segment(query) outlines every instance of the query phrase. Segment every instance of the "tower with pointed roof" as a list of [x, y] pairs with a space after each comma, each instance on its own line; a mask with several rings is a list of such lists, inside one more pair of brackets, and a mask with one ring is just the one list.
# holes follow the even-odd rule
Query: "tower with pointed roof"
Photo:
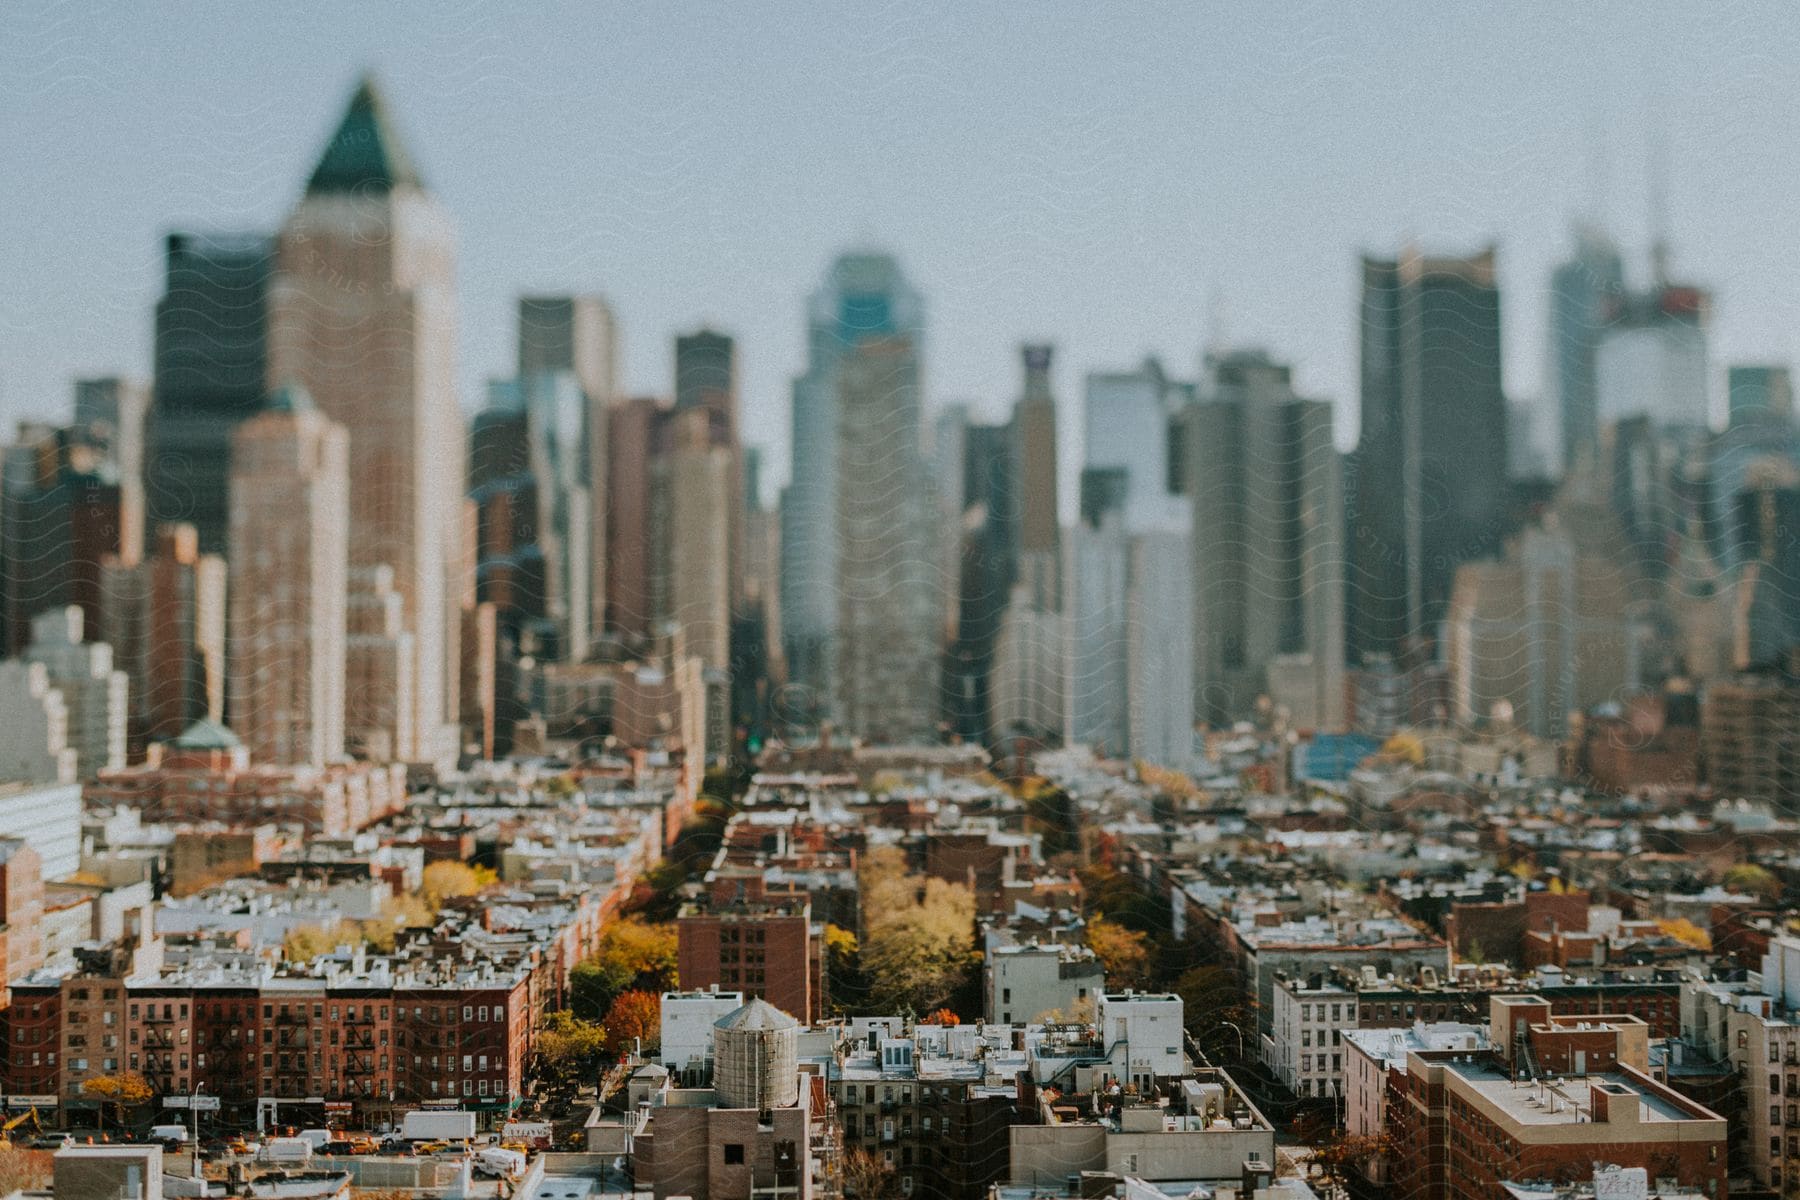
[[269, 302], [268, 379], [271, 386], [300, 383], [324, 415], [347, 430], [351, 570], [391, 566], [413, 650], [413, 699], [392, 751], [401, 760], [435, 760], [454, 752], [462, 552], [458, 535], [464, 472], [463, 432], [455, 385], [455, 241], [451, 221], [423, 185], [372, 78], [360, 83], [279, 236]]

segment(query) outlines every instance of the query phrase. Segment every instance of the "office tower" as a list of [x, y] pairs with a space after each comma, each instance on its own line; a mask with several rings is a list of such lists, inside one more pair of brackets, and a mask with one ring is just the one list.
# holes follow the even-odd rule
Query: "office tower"
[[1290, 369], [1255, 350], [1208, 357], [1208, 381], [1183, 417], [1185, 487], [1192, 509], [1197, 707], [1200, 718], [1216, 728], [1252, 716], [1258, 697], [1265, 695], [1300, 728], [1339, 729], [1344, 722], [1342, 482], [1330, 403], [1299, 398], [1291, 387]]
[[197, 529], [188, 523], [159, 526], [151, 555], [133, 567], [117, 559], [107, 562], [100, 637], [113, 647], [115, 661], [130, 679], [129, 740], [134, 757], [148, 742], [172, 740], [196, 720], [222, 721], [225, 685], [226, 564], [221, 556], [200, 554]]
[[609, 526], [607, 537], [607, 627], [629, 646], [640, 647], [652, 637], [655, 614], [651, 587], [655, 548], [652, 532], [652, 464], [666, 443], [669, 408], [660, 400], [641, 396], [614, 406], [609, 412], [606, 520]]
[[232, 438], [227, 648], [229, 717], [239, 739], [256, 760], [276, 765], [319, 764], [342, 756], [345, 742], [346, 605], [351, 496], [349, 434], [318, 410], [302, 388], [289, 387], [272, 394], [263, 412], [237, 426]]
[[756, 447], [744, 448], [744, 588], [741, 605], [732, 622], [732, 665], [733, 711], [735, 720], [744, 729], [750, 753], [759, 751], [771, 728], [774, 695], [785, 680], [785, 664], [781, 652], [779, 599], [781, 554], [779, 513], [763, 502], [761, 450]]
[[228, 454], [233, 427], [259, 409], [269, 390], [267, 359], [268, 288], [275, 261], [275, 240], [267, 235], [171, 233], [166, 240], [165, 289], [155, 308], [153, 396], [145, 424], [145, 541], [154, 541], [156, 526], [184, 522], [196, 527], [202, 554], [220, 554], [226, 549], [228, 520]]
[[[452, 577], [461, 560], [464, 429], [456, 395], [455, 245], [451, 224], [414, 171], [371, 81], [362, 82], [280, 234], [269, 304], [268, 364], [271, 386], [297, 384], [349, 437], [350, 564], [359, 568], [391, 565], [415, 652], [409, 742], [433, 762], [455, 753], [462, 583]], [[341, 723], [320, 729], [313, 743], [335, 753], [341, 743]]]
[[1748, 670], [1792, 670], [1794, 648], [1800, 644], [1800, 523], [1800, 483], [1787, 471], [1773, 471], [1755, 476], [1735, 498], [1734, 559], [1743, 564], [1738, 579], [1737, 617], [1735, 635], [1737, 665]]
[[1086, 461], [1080, 483], [1080, 519], [1068, 537], [1063, 588], [1068, 636], [1063, 694], [1065, 741], [1090, 745], [1108, 755], [1137, 758], [1179, 768], [1192, 759], [1194, 698], [1194, 583], [1189, 500], [1170, 491], [1171, 399], [1186, 398], [1191, 389], [1171, 384], [1153, 358], [1136, 371], [1090, 373], [1085, 397]]
[[1062, 629], [1061, 527], [1058, 508], [1057, 415], [1049, 378], [1054, 348], [1044, 343], [1021, 346], [1024, 382], [1010, 425], [1013, 547], [1013, 581], [994, 638], [990, 699], [992, 729], [997, 736], [1022, 736], [1039, 740], [1060, 736], [1064, 724], [1065, 640]]
[[1050, 382], [1053, 347], [1046, 344], [1030, 344], [1020, 347], [1025, 382], [1013, 415], [1014, 460], [1013, 482], [1017, 493], [1013, 505], [1017, 527], [1017, 544], [1022, 576], [1034, 585], [1034, 602], [1053, 612], [1058, 607], [1056, 589], [1061, 585], [1057, 561], [1061, 542], [1057, 450], [1057, 413]]
[[120, 553], [122, 542], [122, 493], [108, 436], [97, 426], [54, 427], [22, 423], [17, 441], [6, 449], [0, 472], [0, 586], [7, 653], [16, 656], [29, 639], [31, 620], [39, 613], [73, 604], [80, 608], [88, 628], [100, 628], [104, 585], [104, 562]]
[[617, 401], [618, 348], [616, 320], [604, 299], [594, 295], [523, 297], [519, 302], [518, 377], [524, 381], [546, 372], [571, 374], [578, 385], [584, 406], [579, 436], [585, 448], [569, 456], [574, 466], [573, 476], [585, 490], [588, 501], [585, 592], [588, 606], [586, 633], [590, 641], [605, 632], [607, 616], [608, 522], [604, 503], [609, 493], [607, 471], [611, 458], [608, 448], [609, 410]]
[[[594, 509], [586, 481], [589, 401], [572, 371], [542, 370], [524, 378], [490, 382], [488, 408], [476, 418], [471, 436], [470, 493], [480, 523], [476, 541], [478, 592], [483, 600], [497, 600], [496, 581], [533, 580], [528, 601], [520, 599], [501, 616], [513, 641], [527, 634], [526, 652], [541, 658], [579, 661], [586, 658], [592, 634], [590, 589], [596, 577], [588, 556], [594, 545], [590, 525]], [[504, 510], [513, 514], [510, 522], [494, 520]]]
[[987, 743], [993, 730], [992, 676], [996, 646], [1018, 569], [1017, 528], [1016, 442], [1012, 426], [968, 423], [960, 422], [955, 479], [940, 489], [958, 497], [953, 523], [947, 523], [946, 539], [955, 553], [950, 565], [957, 585], [946, 685], [946, 716], [953, 731], [967, 740]]
[[[922, 304], [892, 257], [871, 252], [840, 255], [808, 302], [808, 365], [793, 387], [791, 480], [781, 499], [781, 594], [782, 640], [790, 678], [788, 718], [808, 724], [828, 714], [835, 637], [841, 608], [839, 590], [838, 436], [843, 362], [869, 340], [902, 339], [917, 345], [923, 330]], [[872, 481], [858, 478], [858, 490], [866, 491]]]
[[144, 460], [145, 425], [150, 401], [149, 389], [139, 381], [114, 377], [76, 381], [75, 388], [75, 425], [100, 430], [110, 445], [121, 489], [121, 559], [136, 563], [142, 556], [145, 535]]
[[404, 628], [402, 596], [396, 590], [393, 568], [383, 565], [350, 569], [345, 606], [345, 670], [344, 735], [347, 749], [357, 757], [377, 762], [405, 761], [415, 757], [418, 748], [409, 742], [413, 730], [408, 716], [415, 686], [413, 674], [416, 659], [412, 634]]
[[938, 558], [936, 512], [922, 453], [919, 345], [914, 335], [860, 339], [839, 364], [837, 381], [835, 575], [833, 595], [838, 607], [831, 658], [832, 718], [849, 732], [875, 741], [903, 742], [935, 739], [938, 721], [943, 598], [949, 585]]
[[713, 445], [726, 450], [729, 459], [728, 540], [727, 584], [730, 603], [735, 614], [741, 605], [744, 591], [745, 511], [740, 499], [744, 490], [744, 462], [738, 407], [736, 345], [731, 336], [706, 328], [675, 338], [675, 405], [677, 412], [697, 407], [708, 413], [708, 435]]
[[1508, 527], [1507, 415], [1501, 376], [1500, 307], [1493, 249], [1465, 258], [1428, 257], [1408, 248], [1397, 260], [1364, 259], [1361, 306], [1361, 432], [1357, 451], [1346, 467], [1345, 498], [1350, 530], [1347, 635], [1352, 663], [1382, 652], [1398, 657], [1437, 638], [1457, 564], [1493, 555]]
[[1730, 425], [1734, 427], [1744, 423], [1768, 420], [1791, 425], [1793, 418], [1793, 393], [1790, 369], [1784, 365], [1737, 365], [1728, 369], [1728, 408]]
[[1636, 601], [1649, 596], [1632, 564], [1626, 539], [1598, 473], [1588, 463], [1579, 463], [1543, 520], [1510, 539], [1503, 557], [1459, 566], [1445, 624], [1452, 718], [1463, 723], [1485, 720], [1500, 712], [1534, 735], [1551, 739], [1565, 734], [1567, 717], [1630, 693], [1645, 684], [1643, 655], [1636, 641], [1641, 610]]
[[677, 408], [670, 419], [670, 446], [652, 465], [652, 607], [658, 627], [671, 623], [680, 627], [687, 648], [708, 670], [730, 670], [731, 601], [728, 575], [734, 458], [729, 449], [714, 442], [708, 412], [701, 407]]
[[1595, 355], [1603, 332], [1624, 293], [1623, 262], [1617, 249], [1602, 232], [1579, 225], [1574, 231], [1575, 244], [1572, 256], [1552, 272], [1547, 352], [1553, 405], [1560, 422], [1559, 454], [1563, 473], [1569, 472], [1582, 452], [1597, 453], [1599, 431]]
[[1634, 417], [1646, 417], [1658, 429], [1704, 428], [1709, 422], [1707, 329], [1711, 302], [1707, 292], [1692, 286], [1670, 284], [1659, 280], [1648, 291], [1624, 295], [1602, 333], [1595, 354], [1597, 407], [1602, 425]]
[[83, 610], [73, 605], [37, 614], [31, 621], [31, 639], [22, 656], [27, 663], [44, 666], [52, 686], [62, 693], [68, 718], [68, 744], [75, 752], [78, 779], [91, 780], [101, 771], [122, 768], [126, 760], [128, 681], [125, 672], [114, 669], [113, 648], [103, 642], [84, 641]]

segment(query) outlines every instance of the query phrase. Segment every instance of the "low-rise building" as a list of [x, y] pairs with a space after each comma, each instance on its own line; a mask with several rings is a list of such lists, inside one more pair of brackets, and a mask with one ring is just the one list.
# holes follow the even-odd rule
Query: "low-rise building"
[[1063, 1020], [1080, 1020], [1092, 1015], [1105, 984], [1104, 969], [1093, 951], [1083, 945], [1032, 942], [1022, 945], [1002, 945], [991, 948], [985, 958], [984, 971], [986, 1020], [1005, 1024]]

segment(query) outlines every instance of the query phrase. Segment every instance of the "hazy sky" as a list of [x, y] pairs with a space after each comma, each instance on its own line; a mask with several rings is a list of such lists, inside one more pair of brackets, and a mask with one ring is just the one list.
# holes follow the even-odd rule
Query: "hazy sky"
[[1716, 291], [1714, 363], [1795, 357], [1800, 347], [1800, 86], [1793, 66], [1800, 16], [1791, 4], [1536, 4], [1295, 4], [897, 3], [133, 5], [72, 1], [0, 9], [0, 420], [65, 412], [75, 376], [149, 372], [150, 308], [161, 286], [161, 235], [172, 227], [273, 229], [293, 202], [361, 71], [376, 70], [415, 159], [461, 229], [462, 403], [478, 407], [484, 379], [511, 369], [514, 297], [522, 290], [600, 290], [623, 322], [626, 382], [633, 392], [668, 392], [672, 334], [707, 321], [740, 338], [747, 438], [771, 446], [775, 479], [785, 478], [789, 380], [802, 360], [802, 300], [838, 249], [869, 243], [895, 251], [928, 302], [926, 384], [932, 405], [961, 398], [998, 417], [1016, 395], [1018, 341], [1049, 337], [1059, 345], [1058, 393], [1073, 437], [1082, 373], [1155, 353], [1184, 375], [1209, 337], [1263, 345], [1295, 364], [1302, 389], [1338, 402], [1340, 442], [1355, 436], [1355, 256], [1416, 238], [1432, 249], [1500, 244], [1509, 392], [1528, 399], [1542, 393], [1543, 290], [1573, 214], [1599, 195], [1610, 227], [1636, 260], [1647, 234], [1646, 148], [1659, 133], [1669, 146], [1669, 223], [1677, 269]]

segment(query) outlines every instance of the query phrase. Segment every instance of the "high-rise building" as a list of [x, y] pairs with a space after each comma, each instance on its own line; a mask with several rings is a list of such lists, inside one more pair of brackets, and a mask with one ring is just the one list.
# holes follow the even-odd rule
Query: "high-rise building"
[[195, 526], [202, 554], [222, 554], [227, 543], [229, 450], [233, 427], [258, 410], [269, 392], [267, 360], [268, 287], [275, 260], [275, 239], [263, 234], [213, 234], [171, 233], [166, 240], [166, 288], [155, 309], [153, 398], [145, 426], [144, 480], [147, 515], [146, 542], [154, 539], [156, 526], [183, 522]]
[[662, 400], [640, 396], [616, 405], [609, 412], [606, 520], [609, 526], [607, 537], [607, 628], [631, 647], [641, 647], [652, 637], [655, 617], [652, 583], [655, 549], [652, 527], [652, 464], [667, 442], [669, 410]]
[[1780, 671], [1789, 669], [1795, 649], [1800, 646], [1800, 523], [1800, 484], [1767, 478], [1755, 480], [1735, 497], [1733, 536], [1734, 560], [1742, 564], [1738, 579], [1734, 657], [1737, 665], [1750, 669]]
[[831, 717], [848, 732], [877, 742], [935, 740], [938, 722], [943, 599], [949, 584], [938, 557], [936, 511], [923, 459], [921, 432], [920, 359], [916, 336], [864, 338], [840, 361], [837, 383], [835, 575], [832, 593], [838, 608], [830, 655]]
[[1345, 489], [1350, 571], [1346, 584], [1350, 661], [1381, 653], [1396, 655], [1437, 638], [1457, 565], [1496, 553], [1508, 526], [1507, 404], [1502, 386], [1499, 290], [1492, 248], [1468, 258], [1429, 257], [1409, 249], [1396, 260], [1363, 259], [1361, 311], [1361, 429], [1358, 449], [1347, 464]]
[[728, 598], [734, 614], [740, 609], [744, 590], [744, 564], [745, 510], [740, 500], [744, 490], [744, 464], [738, 407], [736, 343], [729, 335], [705, 328], [675, 339], [675, 411], [701, 408], [707, 412], [708, 437], [712, 445], [725, 450], [728, 460], [727, 540], [727, 578]]
[[[585, 628], [590, 639], [604, 633], [607, 618], [608, 522], [605, 503], [609, 493], [607, 472], [610, 464], [608, 412], [618, 399], [617, 323], [605, 299], [592, 295], [523, 297], [519, 303], [518, 378], [528, 380], [547, 372], [572, 374], [584, 405], [578, 433], [566, 429], [568, 475], [586, 490], [588, 504], [585, 584], [570, 583], [569, 594], [584, 589], [589, 610]], [[575, 558], [572, 546], [564, 556]]]
[[[46, 666], [17, 659], [0, 660], [0, 785], [76, 784], [78, 754], [71, 742], [71, 717], [63, 693], [52, 683]], [[73, 857], [79, 857], [78, 834]], [[7, 829], [8, 834], [22, 831]]]
[[749, 749], [754, 753], [766, 739], [772, 719], [774, 698], [785, 679], [785, 662], [782, 655], [779, 606], [781, 549], [779, 513], [764, 503], [761, 484], [761, 452], [756, 446], [744, 449], [744, 588], [741, 605], [732, 625], [732, 707], [736, 723], [744, 729]]
[[108, 432], [98, 426], [55, 427], [23, 423], [16, 443], [6, 448], [0, 471], [0, 614], [4, 619], [5, 650], [16, 656], [29, 639], [31, 622], [37, 614], [73, 604], [81, 608], [87, 629], [101, 628], [104, 562], [119, 556], [123, 545], [122, 492]]
[[1794, 416], [1792, 380], [1789, 367], [1785, 365], [1734, 365], [1727, 370], [1729, 423], [1734, 427], [1747, 422], [1768, 420], [1791, 425]]
[[1183, 416], [1185, 487], [1192, 509], [1197, 712], [1203, 721], [1218, 727], [1251, 715], [1258, 697], [1266, 694], [1300, 728], [1339, 729], [1345, 720], [1342, 482], [1330, 403], [1301, 399], [1292, 390], [1289, 368], [1254, 350], [1208, 358], [1209, 378]]
[[228, 705], [238, 738], [258, 760], [276, 765], [319, 764], [342, 756], [345, 744], [347, 568], [350, 538], [349, 434], [319, 411], [300, 387], [279, 389], [261, 413], [236, 427], [231, 446], [231, 509], [229, 561]]
[[1064, 724], [1065, 642], [1062, 625], [1062, 581], [1057, 452], [1057, 413], [1050, 381], [1053, 347], [1047, 344], [1027, 344], [1020, 348], [1025, 381], [1010, 422], [1012, 509], [1014, 538], [1013, 582], [994, 638], [990, 709], [994, 734], [1042, 739], [1060, 736]]
[[671, 418], [671, 445], [652, 467], [652, 537], [653, 541], [652, 604], [659, 626], [672, 622], [682, 629], [686, 648], [709, 670], [730, 670], [731, 600], [728, 573], [733, 488], [733, 454], [713, 440], [707, 411], [700, 408], [676, 409]]
[[358, 757], [378, 762], [410, 760], [418, 751], [408, 740], [413, 728], [407, 717], [414, 689], [412, 674], [415, 658], [412, 635], [404, 627], [402, 599], [395, 588], [392, 568], [382, 565], [350, 570], [345, 610], [345, 688], [344, 727], [347, 748]]
[[114, 669], [113, 650], [106, 642], [84, 641], [83, 612], [74, 605], [37, 614], [31, 621], [31, 641], [22, 654], [26, 662], [43, 666], [53, 687], [62, 693], [68, 718], [68, 744], [75, 752], [78, 778], [91, 781], [100, 771], [122, 768], [126, 762], [128, 682], [125, 672]]
[[[463, 426], [456, 393], [455, 243], [451, 223], [415, 172], [372, 81], [362, 82], [281, 232], [269, 301], [268, 361], [270, 386], [300, 385], [326, 415], [349, 433], [350, 562], [357, 567], [390, 566], [415, 654], [410, 742], [431, 762], [455, 754], [462, 582], [454, 577], [462, 561]], [[247, 737], [259, 757], [276, 757]]]
[[[787, 719], [809, 724], [829, 714], [835, 641], [842, 606], [839, 585], [840, 523], [838, 505], [839, 437], [843, 363], [868, 341], [905, 342], [916, 352], [923, 329], [922, 303], [891, 256], [875, 253], [848, 253], [839, 257], [808, 302], [808, 366], [793, 388], [791, 480], [781, 499], [781, 596], [782, 641], [790, 679]], [[917, 427], [906, 446], [888, 448], [919, 457]], [[866, 500], [875, 480], [855, 480]]]
[[1065, 741], [1093, 746], [1100, 752], [1180, 768], [1192, 760], [1194, 699], [1194, 594], [1189, 499], [1171, 491], [1171, 398], [1187, 398], [1192, 389], [1170, 383], [1154, 359], [1135, 372], [1090, 373], [1085, 401], [1086, 461], [1081, 480], [1081, 517], [1069, 536], [1064, 556], [1063, 601], [1068, 618], [1063, 695]]
[[1627, 294], [1615, 300], [1595, 351], [1596, 402], [1602, 426], [1631, 417], [1646, 417], [1658, 430], [1704, 428], [1709, 421], [1707, 328], [1710, 310], [1709, 294], [1696, 287], [1657, 281], [1649, 291]]
[[176, 737], [196, 720], [222, 721], [225, 695], [225, 593], [227, 570], [223, 557], [200, 553], [197, 530], [190, 523], [159, 526], [151, 555], [133, 567], [116, 558], [107, 564], [100, 637], [113, 646], [115, 660], [130, 680], [130, 744], [135, 748]]
[[1580, 454], [1598, 452], [1598, 413], [1595, 357], [1602, 333], [1624, 291], [1623, 263], [1617, 248], [1598, 230], [1578, 226], [1574, 231], [1575, 245], [1572, 256], [1553, 270], [1547, 346], [1553, 405], [1560, 422], [1559, 453], [1564, 474], [1571, 470]]
[[1011, 425], [967, 424], [962, 428], [957, 520], [945, 531], [955, 552], [955, 624], [951, 629], [945, 711], [953, 731], [968, 741], [986, 743], [993, 732], [992, 676], [997, 642], [1018, 570], [1017, 470], [1016, 439]]
[[146, 419], [150, 401], [149, 389], [140, 381], [115, 377], [76, 381], [75, 388], [75, 425], [104, 431], [118, 475], [120, 490], [121, 535], [120, 557], [129, 563], [141, 560], [145, 541], [144, 452]]

